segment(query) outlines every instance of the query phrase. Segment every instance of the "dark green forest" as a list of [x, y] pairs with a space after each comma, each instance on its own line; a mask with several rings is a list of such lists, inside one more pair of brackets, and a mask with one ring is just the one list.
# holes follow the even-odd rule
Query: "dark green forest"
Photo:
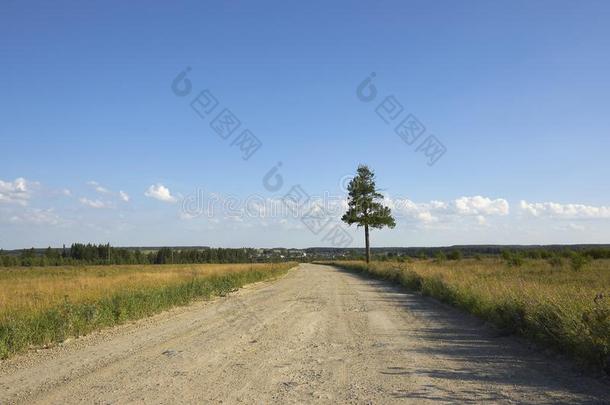
[[[229, 248], [171, 248], [167, 247], [151, 249], [125, 248], [119, 248], [113, 247], [108, 244], [90, 244], [74, 243], [68, 248], [26, 249], [19, 251], [4, 252], [0, 250], [0, 266], [47, 266], [80, 265], [86, 264], [95, 265], [142, 264], [177, 264], [200, 263], [241, 263], [258, 261], [258, 251], [250, 248], [233, 249]], [[272, 261], [273, 257], [270, 257], [268, 261]]]

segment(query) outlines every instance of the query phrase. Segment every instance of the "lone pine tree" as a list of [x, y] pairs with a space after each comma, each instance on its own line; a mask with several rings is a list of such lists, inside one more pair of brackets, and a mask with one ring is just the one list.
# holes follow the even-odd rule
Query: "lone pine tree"
[[365, 165], [359, 165], [356, 176], [350, 182], [348, 186], [348, 208], [346, 212], [342, 217], [342, 221], [350, 225], [355, 224], [359, 227], [364, 226], [365, 232], [366, 262], [369, 263], [370, 255], [369, 228], [373, 228], [380, 229], [386, 226], [390, 228], [394, 228], [396, 224], [394, 219], [391, 214], [391, 210], [378, 201], [384, 197], [376, 189], [374, 177], [374, 172]]

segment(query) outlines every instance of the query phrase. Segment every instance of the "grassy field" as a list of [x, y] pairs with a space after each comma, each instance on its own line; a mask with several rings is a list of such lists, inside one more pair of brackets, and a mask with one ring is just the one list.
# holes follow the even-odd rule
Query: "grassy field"
[[125, 321], [144, 317], [174, 306], [187, 304], [195, 299], [220, 295], [247, 284], [282, 275], [297, 263], [280, 263], [276, 264], [212, 264], [141, 266], [94, 266], [70, 267], [0, 268], [0, 359], [33, 346], [37, 347], [60, 342], [71, 336], [83, 335], [93, 330], [121, 323]]
[[408, 288], [439, 299], [489, 321], [507, 333], [517, 333], [573, 356], [578, 362], [610, 372], [610, 260], [593, 260], [579, 271], [575, 271], [566, 263], [541, 260], [527, 260], [520, 266], [510, 266], [500, 259], [467, 260], [438, 262], [430, 260], [416, 260], [404, 263], [390, 262], [373, 262], [368, 268], [364, 262], [355, 261], [333, 262], [335, 265], [399, 283]]

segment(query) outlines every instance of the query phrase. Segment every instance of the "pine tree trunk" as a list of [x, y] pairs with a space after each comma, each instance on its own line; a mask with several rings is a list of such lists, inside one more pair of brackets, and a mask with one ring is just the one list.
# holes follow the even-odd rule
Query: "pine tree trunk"
[[369, 229], [368, 224], [365, 224], [365, 237], [366, 257], [366, 263], [368, 264], [370, 261], [370, 252], [369, 233]]

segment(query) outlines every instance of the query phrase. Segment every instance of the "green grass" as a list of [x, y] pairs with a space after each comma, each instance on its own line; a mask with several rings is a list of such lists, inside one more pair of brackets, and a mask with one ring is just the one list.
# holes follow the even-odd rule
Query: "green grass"
[[430, 296], [471, 313], [490, 322], [504, 332], [518, 334], [569, 355], [583, 365], [610, 373], [610, 260], [595, 260], [578, 271], [543, 260], [527, 260], [518, 268], [496, 259], [437, 262], [428, 260], [418, 260], [407, 263], [385, 262], [373, 262], [367, 267], [366, 263], [357, 261], [329, 262], [336, 266], [400, 284], [411, 290]]
[[[277, 277], [284, 273], [296, 263], [276, 264], [197, 265], [179, 266], [115, 266], [103, 269], [98, 266], [91, 266], [83, 268], [68, 268], [0, 269], [0, 296], [4, 305], [0, 308], [0, 358], [5, 358], [31, 347], [40, 347], [64, 341], [67, 337], [84, 335], [94, 330], [149, 316], [175, 306], [186, 305], [197, 299], [221, 295], [246, 284]], [[16, 285], [23, 289], [19, 291], [10, 289]]]

